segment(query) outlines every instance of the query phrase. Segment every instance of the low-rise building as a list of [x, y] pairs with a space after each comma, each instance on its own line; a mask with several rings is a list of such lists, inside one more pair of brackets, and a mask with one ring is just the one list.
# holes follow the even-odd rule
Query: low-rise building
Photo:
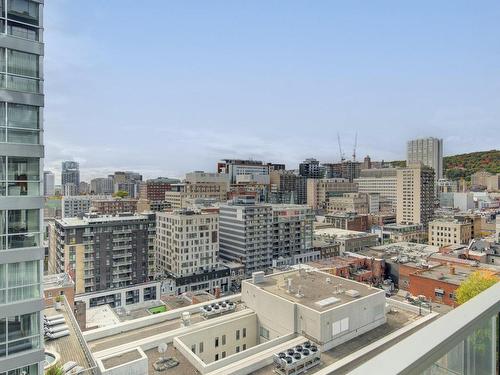
[[324, 228], [322, 229], [315, 229], [314, 234], [315, 238], [336, 243], [338, 243], [340, 247], [340, 256], [346, 252], [357, 252], [366, 247], [378, 245], [378, 237], [376, 234], [333, 228]]
[[428, 240], [430, 245], [438, 246], [441, 247], [453, 244], [468, 244], [473, 237], [472, 234], [472, 224], [461, 222], [457, 220], [449, 220], [437, 219], [439, 220], [434, 220], [429, 223], [428, 232]]
[[333, 195], [337, 194], [337, 195], [345, 193], [357, 192], [358, 188], [357, 183], [350, 182], [346, 179], [340, 178], [322, 179], [312, 178], [307, 180], [307, 205], [315, 209], [326, 210], [328, 203], [328, 198]]
[[358, 214], [369, 214], [369, 199], [368, 194], [362, 193], [345, 193], [339, 196], [330, 196], [327, 201], [327, 213], [344, 212], [354, 212]]
[[107, 199], [93, 199], [91, 204], [92, 212], [103, 215], [116, 215], [126, 213], [133, 213], [137, 212], [137, 208], [138, 200], [133, 198], [120, 198], [118, 197], [114, 198], [112, 197]]
[[361, 215], [354, 212], [336, 212], [325, 215], [325, 223], [332, 224], [332, 227], [335, 228], [356, 231], [367, 231], [369, 228], [368, 219], [368, 215]]

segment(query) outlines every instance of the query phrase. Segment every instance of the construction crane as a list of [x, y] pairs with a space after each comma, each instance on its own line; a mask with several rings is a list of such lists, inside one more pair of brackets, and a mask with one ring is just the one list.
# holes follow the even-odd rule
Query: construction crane
[[355, 134], [355, 139], [353, 151], [352, 158], [353, 158], [353, 162], [357, 161], [356, 160], [356, 156], [357, 140], [357, 131]]
[[337, 135], [339, 148], [340, 156], [341, 163], [342, 162], [345, 160], [344, 155], [342, 151], [341, 144], [340, 136], [338, 132]]

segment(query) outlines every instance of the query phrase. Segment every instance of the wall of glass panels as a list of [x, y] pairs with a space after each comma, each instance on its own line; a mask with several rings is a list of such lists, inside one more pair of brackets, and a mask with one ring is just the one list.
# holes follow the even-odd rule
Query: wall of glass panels
[[20, 210], [0, 210], [0, 251], [8, 249], [13, 249], [27, 247], [40, 247], [40, 211], [37, 209], [22, 209]]
[[17, 302], [41, 297], [40, 287], [41, 283], [40, 268], [39, 261], [28, 261], [24, 262], [4, 264], [0, 264], [0, 304]]
[[0, 87], [12, 90], [34, 93], [40, 93], [39, 70], [39, 55], [28, 53], [5, 48], [0, 48]]
[[40, 144], [40, 108], [35, 106], [11, 103], [0, 102], [0, 142], [4, 142], [24, 144]]
[[0, 196], [39, 196], [41, 187], [40, 162], [39, 158], [21, 157], [10, 157], [0, 156]]
[[33, 365], [23, 366], [23, 367], [7, 371], [8, 372], [1, 372], [0, 375], [38, 375], [42, 373], [40, 371], [39, 373], [39, 368], [38, 364], [31, 364]]
[[3, 318], [0, 318], [0, 358], [27, 350], [38, 349], [41, 347], [40, 338], [40, 315], [39, 311], [34, 313], [26, 314]]

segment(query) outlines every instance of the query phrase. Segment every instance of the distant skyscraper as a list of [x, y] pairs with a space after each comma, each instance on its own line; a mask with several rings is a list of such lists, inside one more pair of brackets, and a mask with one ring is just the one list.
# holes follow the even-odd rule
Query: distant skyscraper
[[0, 3], [1, 28], [0, 49], [0, 324], [0, 374], [42, 374], [45, 357], [40, 311], [44, 308], [41, 285], [44, 249], [41, 242], [43, 226], [43, 203], [42, 178], [44, 149], [41, 135], [44, 99], [43, 92], [43, 29], [41, 19], [43, 6], [40, 1], [17, 0]]
[[299, 164], [299, 175], [308, 178], [322, 178], [323, 176], [323, 172], [324, 168], [320, 167], [319, 161], [313, 158], [309, 158]]
[[55, 174], [49, 171], [44, 171], [44, 195], [47, 196], [54, 196], [55, 194]]
[[69, 184], [72, 184], [78, 189], [80, 182], [80, 178], [79, 163], [74, 161], [63, 161], [62, 164], [61, 181], [63, 193], [66, 195], [65, 190], [72, 191], [74, 190], [74, 188], [66, 189], [65, 186]]
[[430, 137], [427, 138], [411, 140], [407, 142], [407, 165], [421, 163], [426, 166], [430, 167], [434, 169], [436, 186], [439, 179], [443, 178], [443, 140], [436, 138]]

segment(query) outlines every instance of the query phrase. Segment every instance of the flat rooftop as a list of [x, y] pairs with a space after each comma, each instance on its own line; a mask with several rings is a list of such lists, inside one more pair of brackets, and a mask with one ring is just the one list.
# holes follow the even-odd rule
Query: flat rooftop
[[[292, 302], [306, 306], [317, 311], [322, 312], [363, 297], [377, 293], [384, 292], [380, 289], [372, 288], [366, 285], [322, 272], [301, 269], [297, 270], [269, 275], [264, 277], [264, 281], [254, 285], [259, 287], [268, 292]], [[347, 292], [351, 290], [358, 292], [358, 297], [352, 297]], [[288, 290], [288, 280], [291, 280], [291, 284], [290, 293]], [[251, 279], [246, 281], [252, 283]]]
[[319, 228], [314, 230], [314, 236], [325, 236], [334, 237], [338, 239], [343, 239], [356, 238], [365, 237], [378, 236], [375, 234], [357, 231], [348, 230], [336, 228]]
[[44, 275], [43, 280], [43, 288], [44, 290], [48, 290], [56, 288], [59, 288], [70, 287], [74, 285], [74, 283], [69, 274], [65, 273], [60, 273], [58, 274]]
[[[458, 265], [454, 265], [450, 266], [446, 265], [442, 265], [419, 272], [418, 276], [430, 279], [456, 285], [458, 286], [470, 276], [473, 272], [477, 271], [482, 268], [476, 267], [470, 267]], [[451, 271], [453, 268], [453, 274]]]
[[141, 355], [137, 349], [133, 349], [135, 350], [127, 351], [129, 352], [120, 353], [116, 355], [102, 360], [103, 365], [105, 369], [108, 369], [134, 361], [141, 358]]

